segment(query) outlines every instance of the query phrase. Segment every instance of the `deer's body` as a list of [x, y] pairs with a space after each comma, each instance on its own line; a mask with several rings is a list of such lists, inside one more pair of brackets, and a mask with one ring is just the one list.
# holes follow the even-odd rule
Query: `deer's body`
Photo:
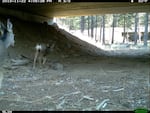
[[51, 47], [49, 44], [45, 44], [41, 43], [42, 44], [37, 44], [35, 48], [36, 52], [35, 53], [33, 65], [33, 68], [35, 68], [37, 60], [41, 66], [41, 64], [45, 64], [46, 60], [48, 59], [46, 58], [50, 51], [52, 51], [53, 47], [54, 49], [54, 43]]
[[1, 21], [0, 24], [0, 56], [1, 58], [5, 58], [7, 55], [7, 48], [11, 46], [14, 46], [15, 43], [13, 31], [13, 27], [12, 29], [13, 26], [9, 19], [7, 19], [7, 25], [5, 26]]
[[0, 39], [1, 43], [3, 43], [4, 47], [7, 48], [10, 46], [14, 46], [15, 40], [14, 41], [14, 36], [12, 26], [13, 26], [9, 19], [7, 21], [7, 27], [5, 27], [3, 23], [0, 23], [1, 34]]

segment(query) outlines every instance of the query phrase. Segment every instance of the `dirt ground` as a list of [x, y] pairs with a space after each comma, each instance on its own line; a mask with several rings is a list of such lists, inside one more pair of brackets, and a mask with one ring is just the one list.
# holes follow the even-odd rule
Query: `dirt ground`
[[[67, 51], [65, 48], [61, 48], [62, 50], [57, 49], [57, 50], [48, 55], [48, 59], [45, 65], [39, 66], [38, 64], [34, 70], [33, 67], [34, 48], [36, 41], [42, 41], [47, 38], [40, 39], [40, 37], [45, 37], [49, 36], [47, 32], [40, 32], [40, 31], [36, 24], [29, 27], [30, 23], [27, 23], [13, 20], [14, 26], [14, 30], [16, 38], [16, 47], [8, 49], [9, 57], [4, 60], [1, 66], [0, 71], [0, 110], [66, 110], [100, 110], [104, 111], [115, 110], [133, 110], [140, 107], [150, 109], [150, 62], [149, 58], [119, 58], [102, 56], [96, 57], [81, 53], [70, 50]], [[30, 61], [24, 65], [15, 65], [13, 61], [16, 60], [24, 60], [26, 59]], [[22, 57], [21, 55], [28, 57], [26, 58]], [[59, 46], [63, 47], [63, 44]]]

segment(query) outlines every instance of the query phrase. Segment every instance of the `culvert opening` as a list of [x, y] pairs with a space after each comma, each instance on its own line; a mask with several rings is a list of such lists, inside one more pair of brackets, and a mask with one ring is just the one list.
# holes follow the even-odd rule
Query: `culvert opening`
[[[68, 17], [54, 18], [54, 22], [56, 22], [59, 27], [60, 28], [68, 32], [72, 35], [81, 40], [83, 41], [76, 41], [82, 46], [86, 45], [85, 49], [89, 49], [87, 51], [96, 55], [117, 56], [119, 56], [141, 57], [142, 56], [149, 57], [150, 51], [150, 17], [148, 13], [144, 12], [140, 13], [136, 13], [116, 14], [94, 15], [84, 16], [76, 16]], [[84, 41], [82, 44], [80, 42]], [[84, 44], [87, 42], [89, 44]]]

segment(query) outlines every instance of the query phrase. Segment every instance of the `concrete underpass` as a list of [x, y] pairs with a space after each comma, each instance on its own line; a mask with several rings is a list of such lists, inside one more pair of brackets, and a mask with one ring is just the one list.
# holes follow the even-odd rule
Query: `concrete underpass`
[[[10, 18], [13, 25], [13, 31], [15, 35], [15, 46], [7, 49], [0, 48], [0, 110], [35, 110], [39, 111], [44, 110], [76, 110], [82, 110], [91, 111], [100, 110], [104, 111], [125, 110], [133, 110], [139, 107], [150, 109], [150, 102], [149, 98], [150, 94], [150, 74], [149, 67], [150, 69], [149, 51], [144, 54], [131, 50], [128, 54], [122, 51], [113, 51], [112, 54], [80, 39], [55, 25], [48, 25], [46, 22], [54, 17], [75, 16], [97, 14], [121, 13], [134, 12], [150, 12], [150, 3], [143, 4], [119, 3], [94, 3], [71, 3], [35, 4], [2, 4], [0, 7], [0, 22], [6, 23], [7, 18]], [[42, 42], [43, 43], [56, 43], [54, 50], [48, 54], [46, 64], [40, 66], [37, 61], [36, 68], [33, 69], [33, 61], [35, 53], [35, 45]], [[133, 51], [135, 54], [130, 53]]]

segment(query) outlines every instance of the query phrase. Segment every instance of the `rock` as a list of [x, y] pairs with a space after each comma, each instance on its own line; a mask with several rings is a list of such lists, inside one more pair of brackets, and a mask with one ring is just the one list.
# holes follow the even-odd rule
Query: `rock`
[[17, 95], [17, 92], [12, 92], [13, 95]]
[[74, 57], [79, 57], [81, 55], [77, 54], [73, 54]]
[[45, 91], [46, 90], [42, 88], [41, 91]]
[[57, 63], [55, 63], [51, 65], [52, 69], [57, 70], [61, 70], [62, 71], [64, 67], [63, 64]]
[[64, 72], [63, 72], [59, 75], [62, 76], [64, 76], [68, 73]]
[[63, 55], [60, 57], [64, 58], [68, 58], [70, 56], [68, 55]]
[[0, 95], [4, 95], [5, 93], [4, 92], [0, 92]]

